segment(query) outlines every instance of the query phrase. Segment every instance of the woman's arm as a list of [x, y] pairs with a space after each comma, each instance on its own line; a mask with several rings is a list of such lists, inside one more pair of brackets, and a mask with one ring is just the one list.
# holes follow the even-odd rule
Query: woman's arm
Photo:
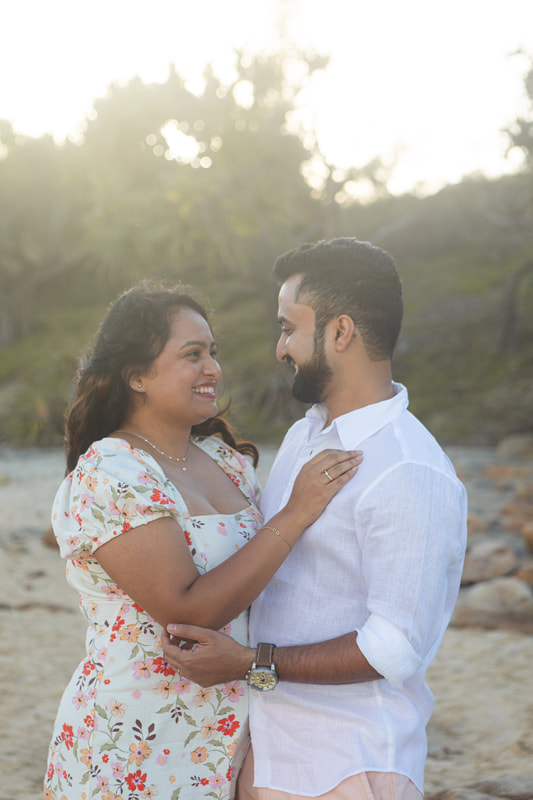
[[[95, 551], [95, 558], [119, 587], [129, 595], [163, 626], [178, 621], [219, 630], [250, 605], [274, 575], [303, 531], [317, 518], [331, 499], [354, 475], [362, 457], [352, 452], [327, 450], [319, 454], [304, 465], [297, 478], [287, 505], [266, 524], [278, 530], [279, 536], [267, 527], [261, 528], [253, 538], [219, 566], [201, 575], [197, 571], [182, 531], [174, 519], [165, 517], [138, 527], [106, 543]], [[323, 475], [326, 468], [333, 480]]]

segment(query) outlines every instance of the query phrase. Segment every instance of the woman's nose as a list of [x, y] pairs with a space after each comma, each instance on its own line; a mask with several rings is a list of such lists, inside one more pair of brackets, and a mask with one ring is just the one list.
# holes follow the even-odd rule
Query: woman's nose
[[218, 362], [215, 358], [211, 356], [206, 362], [204, 366], [203, 370], [206, 375], [212, 376], [216, 376], [218, 377], [221, 373], [221, 368]]

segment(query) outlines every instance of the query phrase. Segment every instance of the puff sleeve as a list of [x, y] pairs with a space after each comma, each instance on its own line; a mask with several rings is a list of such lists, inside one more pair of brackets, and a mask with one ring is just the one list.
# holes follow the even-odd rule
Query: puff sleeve
[[100, 546], [130, 530], [165, 516], [173, 516], [179, 520], [180, 512], [168, 482], [155, 461], [142, 458], [142, 454], [121, 440], [107, 439], [92, 445], [86, 453], [81, 456], [75, 469], [63, 482], [55, 497], [52, 513], [52, 522], [62, 557], [75, 559], [92, 555]]

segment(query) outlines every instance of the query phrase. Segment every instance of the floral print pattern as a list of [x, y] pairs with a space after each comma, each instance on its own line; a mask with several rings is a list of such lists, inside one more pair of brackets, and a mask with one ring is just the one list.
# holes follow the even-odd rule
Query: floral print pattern
[[[214, 437], [193, 441], [214, 459], [246, 497], [250, 505], [238, 514], [191, 516], [180, 494], [148, 453], [133, 448], [124, 440], [107, 438], [93, 444], [61, 486], [54, 501], [53, 522], [62, 555], [67, 561], [67, 580], [80, 594], [80, 609], [88, 623], [87, 652], [66, 689], [59, 708], [50, 748], [44, 790], [44, 800], [198, 800], [203, 797], [224, 800], [233, 797], [236, 770], [247, 740], [248, 687], [239, 680], [205, 689], [175, 674], [161, 654], [161, 626], [115, 584], [94, 558], [94, 551], [108, 540], [162, 516], [173, 516], [180, 525], [200, 574], [222, 562], [253, 536], [260, 524], [258, 488], [254, 471], [245, 458]], [[243, 643], [247, 642], [247, 611], [223, 629]]]

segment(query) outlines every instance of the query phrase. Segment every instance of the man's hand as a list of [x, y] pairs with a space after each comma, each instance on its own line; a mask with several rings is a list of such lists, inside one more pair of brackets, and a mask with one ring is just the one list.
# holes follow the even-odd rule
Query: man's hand
[[[235, 680], [244, 679], [255, 657], [255, 650], [241, 645], [229, 636], [209, 629], [191, 625], [179, 624], [169, 624], [162, 635], [162, 643], [165, 660], [181, 675], [204, 687]], [[196, 643], [191, 646], [191, 640]], [[182, 640], [189, 640], [182, 644]]]

